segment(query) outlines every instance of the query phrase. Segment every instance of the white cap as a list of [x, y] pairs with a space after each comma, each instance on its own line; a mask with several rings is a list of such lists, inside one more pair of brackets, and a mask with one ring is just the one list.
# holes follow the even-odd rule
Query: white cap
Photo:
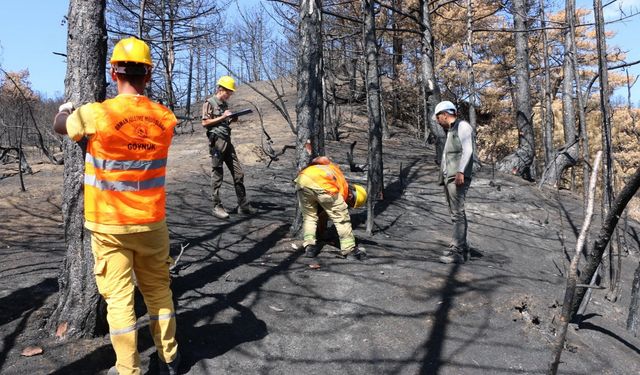
[[457, 110], [455, 106], [452, 102], [448, 101], [441, 101], [441, 102], [437, 104], [434, 110], [434, 116], [433, 114], [434, 119], [440, 113], [444, 111], [446, 111], [452, 114], [456, 114]]

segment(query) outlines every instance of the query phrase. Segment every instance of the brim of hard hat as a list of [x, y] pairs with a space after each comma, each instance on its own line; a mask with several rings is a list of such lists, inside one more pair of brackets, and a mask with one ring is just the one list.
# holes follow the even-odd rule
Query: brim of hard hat
[[110, 60], [110, 63], [112, 66], [119, 63], [133, 63], [146, 65], [152, 67], [153, 67], [153, 63], [149, 62], [133, 61], [115, 60]]

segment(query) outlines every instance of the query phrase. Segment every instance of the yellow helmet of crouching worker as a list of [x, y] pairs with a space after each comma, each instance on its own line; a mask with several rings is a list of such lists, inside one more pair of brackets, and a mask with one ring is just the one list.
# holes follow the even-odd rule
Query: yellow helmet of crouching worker
[[358, 184], [352, 184], [351, 187], [352, 192], [354, 196], [352, 208], [359, 208], [363, 206], [366, 202], [367, 198], [367, 193], [366, 189], [362, 186]]
[[117, 64], [119, 62], [128, 62], [146, 64], [144, 65], [153, 66], [149, 46], [143, 41], [134, 37], [130, 37], [120, 40], [114, 47], [110, 61], [111, 65]]
[[221, 76], [217, 82], [217, 85], [229, 90], [234, 91], [235, 91], [235, 81], [232, 77], [228, 76]]

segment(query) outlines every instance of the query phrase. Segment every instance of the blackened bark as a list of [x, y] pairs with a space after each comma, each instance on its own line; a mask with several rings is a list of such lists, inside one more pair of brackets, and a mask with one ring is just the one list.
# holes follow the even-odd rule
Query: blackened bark
[[[300, 37], [297, 60], [297, 100], [296, 104], [297, 124], [296, 158], [298, 171], [304, 169], [313, 157], [324, 154], [323, 99], [322, 81], [321, 77], [322, 69], [322, 47], [321, 20], [322, 0], [301, 0], [299, 12], [300, 19], [299, 26], [299, 33]], [[301, 214], [297, 206], [296, 214], [290, 232], [297, 233], [302, 225]], [[312, 150], [311, 156], [306, 150], [305, 146], [308, 140], [311, 144]]]
[[378, 64], [378, 52], [375, 28], [374, 0], [364, 0], [363, 5], [364, 27], [364, 42], [366, 57], [366, 72], [367, 104], [369, 121], [368, 182], [367, 221], [366, 230], [368, 234], [372, 234], [374, 223], [374, 206], [377, 199], [382, 197], [383, 191], [383, 171], [382, 148], [382, 110], [381, 89]]
[[430, 18], [430, 14], [427, 0], [420, 0], [421, 19], [422, 23], [420, 26], [422, 35], [421, 45], [422, 51], [422, 74], [425, 96], [424, 120], [425, 124], [425, 141], [429, 134], [435, 136], [436, 152], [436, 158], [435, 163], [438, 164], [441, 159], [446, 139], [446, 134], [439, 124], [437, 124], [433, 117], [433, 112], [436, 106], [441, 99], [441, 95], [434, 72], [434, 42]]
[[[57, 332], [60, 339], [85, 337], [106, 333], [105, 307], [97, 291], [93, 270], [94, 261], [90, 245], [90, 236], [84, 228], [83, 208], [84, 204], [83, 185], [85, 148], [65, 137], [64, 144], [64, 185], [62, 209], [65, 234], [66, 254], [59, 277], [59, 295], [56, 308], [47, 323], [47, 333]], [[106, 90], [105, 67], [107, 48], [107, 37], [104, 13], [106, 4], [105, 0], [97, 1], [71, 0], [69, 5], [67, 47], [67, 69], [65, 81], [65, 100], [73, 102], [77, 106], [89, 102], [104, 100]]]
[[[575, 121], [576, 117], [574, 103], [574, 82], [572, 62], [573, 40], [573, 36], [571, 32], [571, 27], [566, 27], [565, 32], [564, 44], [563, 79], [562, 90], [563, 120], [564, 136], [565, 144], [559, 149], [551, 162], [546, 168], [540, 180], [540, 186], [545, 184], [554, 186], [557, 186], [563, 175], [565, 170], [575, 165], [579, 154], [579, 145], [577, 141], [578, 137]], [[575, 0], [566, 0], [565, 9], [565, 19], [567, 23], [574, 23], [575, 17]]]
[[604, 27], [605, 23], [603, 13], [603, 6], [601, 0], [594, 0], [594, 12], [596, 28], [596, 35], [598, 58], [598, 66], [600, 85], [600, 106], [602, 121], [601, 126], [603, 158], [603, 212], [607, 212], [611, 204], [613, 193], [613, 171], [611, 141], [611, 108], [609, 100], [611, 93], [609, 88], [607, 62], [606, 37]]
[[632, 286], [631, 299], [629, 308], [629, 312], [627, 322], [627, 330], [631, 332], [637, 337], [640, 332], [640, 263], [639, 263], [634, 275]]
[[529, 78], [529, 56], [526, 21], [527, 15], [527, 6], [525, 0], [514, 0], [512, 4], [514, 21], [515, 39], [515, 76], [516, 82], [515, 93], [516, 97], [514, 103], [516, 116], [515, 120], [519, 136], [517, 149], [496, 164], [497, 169], [503, 172], [520, 176], [528, 180], [535, 179], [535, 170], [532, 166], [535, 158], [535, 145], [532, 118]]
[[549, 46], [546, 26], [547, 26], [544, 0], [540, 0], [540, 10], [542, 33], [543, 54], [544, 68], [544, 122], [543, 140], [545, 159], [544, 158], [545, 168], [550, 164], [554, 156], [553, 140], [554, 122], [554, 117], [552, 105], [553, 99], [553, 95], [551, 87], [550, 58], [549, 60]]
[[[628, 203], [640, 187], [640, 169], [639, 167], [630, 178], [625, 186], [616, 198], [604, 220], [596, 240], [592, 251], [588, 253], [585, 266], [580, 273], [580, 284], [589, 284], [599, 265], [601, 263], [603, 254], [609, 243], [612, 234], [616, 227], [617, 223]], [[574, 317], [586, 292], [586, 288], [580, 288], [577, 292], [572, 307], [572, 317]]]

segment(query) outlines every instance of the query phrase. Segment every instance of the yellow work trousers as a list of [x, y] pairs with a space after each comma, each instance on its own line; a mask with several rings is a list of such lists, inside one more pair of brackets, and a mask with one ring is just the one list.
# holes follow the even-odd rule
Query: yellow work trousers
[[298, 198], [302, 212], [303, 218], [303, 229], [304, 239], [303, 246], [312, 245], [316, 243], [316, 230], [318, 223], [318, 206], [323, 209], [336, 228], [340, 242], [341, 255], [345, 255], [351, 252], [354, 248], [356, 243], [352, 230], [348, 208], [346, 203], [340, 194], [331, 195], [322, 189], [314, 188], [310, 187], [298, 186]]
[[94, 269], [98, 290], [107, 303], [107, 319], [110, 329], [110, 337], [116, 356], [116, 367], [120, 375], [141, 374], [140, 360], [137, 348], [137, 338], [136, 317], [134, 309], [134, 274], [139, 289], [143, 295], [150, 321], [149, 326], [160, 360], [168, 363], [175, 359], [177, 352], [175, 313], [170, 286], [169, 267], [172, 261], [169, 255], [169, 239], [167, 226], [160, 229], [146, 232], [125, 234], [108, 234], [93, 232], [91, 238], [95, 264]]

